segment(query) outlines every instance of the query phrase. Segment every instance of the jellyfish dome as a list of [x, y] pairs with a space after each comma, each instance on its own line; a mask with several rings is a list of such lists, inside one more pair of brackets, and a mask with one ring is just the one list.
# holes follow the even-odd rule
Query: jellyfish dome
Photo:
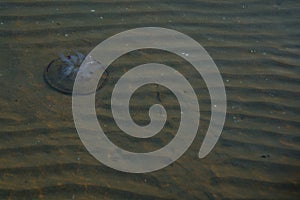
[[[74, 82], [77, 75], [79, 74], [79, 78], [88, 80], [90, 78], [94, 71], [103, 68], [102, 64], [95, 60], [90, 57], [86, 57], [82, 54], [78, 52], [75, 52], [75, 55], [66, 55], [60, 54], [59, 57], [51, 61], [45, 69], [44, 74], [45, 81], [54, 89], [65, 94], [72, 94]], [[97, 89], [100, 89], [107, 78], [108, 74], [105, 70], [98, 84]], [[89, 65], [80, 67], [82, 63], [86, 58]], [[90, 93], [93, 91], [87, 91], [84, 93]]]

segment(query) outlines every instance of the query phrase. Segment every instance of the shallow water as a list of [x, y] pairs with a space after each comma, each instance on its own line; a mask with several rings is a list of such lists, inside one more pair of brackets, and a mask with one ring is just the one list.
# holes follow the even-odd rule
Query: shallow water
[[[57, 1], [42, 0], [36, 1], [25, 0], [19, 1], [0, 1], [0, 111], [0, 199], [298, 199], [300, 182], [300, 123], [300, 48], [299, 44], [300, 32], [300, 2], [291, 0], [242, 1], [174, 0], [146, 1], [142, 0], [90, 1], [71, 0]], [[151, 140], [135, 140], [121, 133], [113, 120], [110, 108], [110, 96], [114, 85], [124, 72], [139, 64], [153, 61], [168, 64], [186, 76], [197, 92], [201, 111], [200, 127], [195, 141], [185, 154], [173, 164], [161, 170], [145, 174], [129, 174], [116, 171], [100, 163], [89, 154], [79, 139], [73, 122], [71, 106], [71, 96], [62, 94], [50, 88], [43, 79], [44, 68], [61, 53], [71, 53], [75, 50], [87, 53], [99, 43], [108, 37], [128, 29], [147, 26], [153, 26], [174, 29], [188, 35], [200, 43], [213, 58], [221, 73], [226, 87], [228, 106], [226, 122], [220, 139], [213, 151], [205, 158], [200, 160], [197, 156], [201, 142], [206, 132], [210, 117], [210, 102], [207, 90], [201, 77], [196, 75], [189, 64], [175, 56], [158, 51], [137, 51], [120, 58], [110, 66], [108, 80], [96, 96], [96, 108], [99, 120], [109, 138], [121, 147], [140, 152], [149, 151], [163, 146], [169, 142], [177, 131], [180, 114], [178, 103], [172, 94], [163, 87], [152, 85], [138, 89], [131, 102], [133, 117], [138, 124], [147, 124], [149, 119], [146, 110], [155, 103], [162, 103], [168, 111], [168, 121], [163, 130], [164, 134], [159, 134]]]

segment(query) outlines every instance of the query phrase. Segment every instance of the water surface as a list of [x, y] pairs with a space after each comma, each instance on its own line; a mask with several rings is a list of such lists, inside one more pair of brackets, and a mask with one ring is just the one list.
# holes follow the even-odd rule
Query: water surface
[[[179, 199], [298, 199], [300, 182], [300, 123], [300, 48], [299, 44], [300, 32], [300, 2], [291, 0], [242, 1], [174, 0], [147, 1], [143, 0], [86, 1], [74, 0], [55, 1], [43, 0], [34, 1], [30, 0], [9, 0], [0, 2], [0, 111], [0, 199]], [[72, 53], [74, 49], [87, 53], [106, 38], [125, 30], [144, 26], [153, 26], [174, 29], [188, 35], [200, 43], [208, 52], [218, 66], [224, 80], [228, 99], [228, 110], [226, 122], [221, 137], [214, 150], [206, 158], [201, 160], [197, 157], [200, 146], [208, 126], [210, 117], [210, 100], [205, 84], [188, 63], [174, 55], [159, 51], [138, 51], [122, 57], [109, 67], [109, 80], [96, 95], [96, 108], [99, 120], [110, 139], [122, 147], [141, 152], [156, 149], [168, 143], [176, 132], [180, 118], [178, 103], [172, 94], [163, 87], [152, 85], [140, 88], [134, 96], [131, 103], [134, 118], [139, 125], [148, 124], [147, 108], [154, 103], [164, 104], [168, 112], [168, 122], [162, 133], [151, 140], [133, 140], [120, 131], [114, 123], [110, 109], [110, 96], [114, 85], [122, 73], [139, 64], [156, 61], [172, 66], [188, 77], [198, 95], [201, 113], [200, 127], [195, 141], [189, 149], [178, 161], [159, 171], [146, 174], [129, 174], [116, 171], [101, 164], [90, 155], [79, 140], [73, 121], [71, 107], [71, 97], [60, 93], [50, 88], [43, 80], [43, 71], [50, 61], [57, 58], [58, 53]]]

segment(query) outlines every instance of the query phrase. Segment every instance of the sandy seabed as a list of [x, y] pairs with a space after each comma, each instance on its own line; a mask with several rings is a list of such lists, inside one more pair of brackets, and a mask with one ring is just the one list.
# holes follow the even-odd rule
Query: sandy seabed
[[[148, 1], [142, 0], [106, 0], [102, 1], [60, 0], [8, 0], [0, 2], [0, 193], [0, 199], [159, 199], [163, 200], [226, 199], [298, 199], [300, 195], [300, 69], [300, 1], [284, 0], [247, 1], [173, 0]], [[76, 50], [87, 53], [99, 43], [108, 37], [128, 29], [147, 26], [163, 27], [177, 30], [188, 35], [200, 43], [208, 52], [214, 60], [220, 71], [226, 88], [228, 104], [227, 117], [221, 137], [213, 151], [205, 158], [200, 160], [197, 156], [203, 138], [209, 125], [210, 113], [210, 100], [205, 84], [189, 63], [174, 55], [161, 51], [147, 50], [133, 52], [120, 58], [108, 68], [109, 76], [108, 80], [96, 96], [96, 108], [99, 120], [109, 138], [121, 147], [141, 152], [147, 152], [161, 147], [168, 143], [176, 133], [180, 119], [179, 105], [174, 95], [164, 87], [151, 85], [140, 88], [132, 98], [131, 105], [133, 119], [140, 125], [147, 124], [149, 119], [147, 113], [149, 107], [155, 103], [162, 103], [168, 111], [168, 120], [163, 130], [154, 138], [146, 140], [130, 138], [120, 131], [113, 119], [110, 108], [110, 95], [116, 81], [129, 69], [140, 64], [150, 62], [160, 62], [173, 67], [186, 76], [197, 93], [201, 112], [201, 120], [199, 130], [195, 141], [184, 155], [170, 166], [155, 172], [144, 174], [128, 174], [111, 169], [100, 163], [89, 154], [78, 137], [72, 117], [71, 96], [62, 94], [50, 88], [43, 79], [44, 68], [60, 53], [71, 53]]]

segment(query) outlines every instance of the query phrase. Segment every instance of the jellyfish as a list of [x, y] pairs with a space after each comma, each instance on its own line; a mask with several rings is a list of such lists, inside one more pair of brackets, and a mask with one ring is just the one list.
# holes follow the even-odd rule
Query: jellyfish
[[[73, 86], [77, 75], [79, 75], [79, 78], [86, 80], [90, 79], [96, 70], [99, 70], [103, 68], [102, 64], [95, 60], [90, 56], [87, 57], [83, 54], [77, 51], [73, 51], [76, 54], [70, 55], [59, 54], [58, 58], [51, 61], [44, 71], [44, 77], [46, 82], [53, 88], [63, 93], [68, 94], [72, 94]], [[102, 86], [108, 75], [108, 72], [105, 70], [98, 84], [97, 90]], [[86, 58], [86, 62], [81, 67], [81, 65]]]

